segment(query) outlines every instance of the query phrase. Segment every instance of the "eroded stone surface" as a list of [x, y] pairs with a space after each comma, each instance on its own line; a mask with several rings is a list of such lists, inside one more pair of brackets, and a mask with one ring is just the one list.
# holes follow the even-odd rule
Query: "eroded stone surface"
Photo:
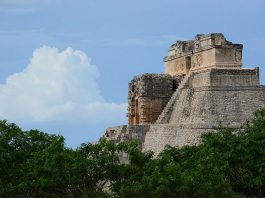
[[128, 140], [139, 140], [141, 144], [140, 145], [142, 148], [142, 144], [144, 141], [146, 133], [150, 128], [150, 125], [121, 125], [123, 126], [119, 126], [111, 127], [107, 128], [103, 136], [103, 137], [116, 143], [122, 142]]
[[239, 44], [234, 44], [231, 42], [227, 41], [223, 34], [218, 33], [204, 34], [197, 35], [194, 39], [187, 41], [178, 41], [169, 48], [168, 55], [164, 58], [165, 70], [166, 74], [174, 75], [187, 74], [190, 70], [195, 71], [210, 68], [222, 67], [223, 68], [240, 68], [242, 64], [242, 51], [243, 45]]
[[178, 85], [181, 80], [181, 76], [177, 76], [173, 77], [169, 75], [165, 74], [144, 74], [135, 77], [129, 84], [128, 103], [128, 121], [129, 125], [142, 124], [151, 124], [155, 122], [172, 96], [173, 92], [177, 89]]

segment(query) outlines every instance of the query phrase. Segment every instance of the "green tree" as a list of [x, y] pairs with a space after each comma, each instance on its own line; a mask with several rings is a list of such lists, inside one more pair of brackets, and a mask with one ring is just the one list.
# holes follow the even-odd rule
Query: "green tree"
[[[220, 128], [215, 132], [202, 134], [202, 144], [195, 146], [187, 146], [180, 148], [176, 148], [168, 146], [155, 158], [151, 152], [142, 153], [139, 147], [138, 141], [124, 142], [117, 144], [102, 139], [96, 144], [87, 143], [74, 150], [66, 147], [62, 136], [52, 135], [35, 130], [23, 131], [16, 125], [0, 120], [0, 197], [129, 197], [151, 198], [162, 197], [247, 197], [265, 197], [265, 108], [255, 112], [255, 118], [240, 129]], [[124, 156], [128, 156], [128, 162], [121, 160]]]
[[202, 137], [202, 143], [197, 146], [187, 146], [180, 148], [175, 148], [169, 146], [154, 159], [151, 153], [141, 153], [137, 146], [125, 148], [123, 151], [128, 153], [129, 157], [129, 163], [120, 166], [116, 183], [114, 181], [112, 190], [117, 197], [265, 197], [265, 109], [255, 112], [255, 118], [240, 129], [220, 128], [215, 132], [205, 133]]
[[[97, 153], [97, 146], [108, 151], [103, 143], [96, 145], [87, 144], [76, 151], [65, 147], [63, 136], [53, 135], [34, 130], [24, 132], [18, 127], [5, 121], [0, 121], [0, 197], [106, 197], [107, 194], [98, 189], [97, 184], [107, 176], [95, 177], [94, 176], [101, 173], [107, 167], [102, 165], [102, 168], [98, 168], [101, 164], [97, 164], [98, 158], [102, 159], [106, 156], [97, 155], [91, 160], [84, 153], [85, 149], [90, 148], [89, 152], [93, 153]], [[108, 163], [110, 158], [104, 160]]]

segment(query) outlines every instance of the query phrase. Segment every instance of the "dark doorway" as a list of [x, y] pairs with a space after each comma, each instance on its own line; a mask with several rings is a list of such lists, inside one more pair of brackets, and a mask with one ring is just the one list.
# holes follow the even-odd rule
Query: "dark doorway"
[[187, 59], [185, 60], [186, 62], [186, 73], [188, 73], [191, 68], [191, 57], [190, 56], [185, 58]]
[[173, 92], [176, 91], [179, 85], [175, 79], [173, 82], [173, 84], [172, 88]]

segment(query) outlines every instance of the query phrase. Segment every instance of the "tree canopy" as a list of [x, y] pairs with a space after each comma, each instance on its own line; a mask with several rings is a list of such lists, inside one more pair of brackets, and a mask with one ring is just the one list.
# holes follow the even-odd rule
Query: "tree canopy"
[[[181, 148], [176, 148], [168, 146], [156, 157], [150, 152], [141, 152], [137, 141], [125, 142], [117, 144], [101, 139], [97, 144], [83, 143], [76, 149], [66, 148], [63, 136], [57, 135], [52, 135], [36, 130], [24, 131], [14, 124], [6, 121], [0, 121], [0, 197], [132, 197], [185, 197], [265, 197], [265, 108], [255, 112], [255, 118], [247, 123], [240, 129], [223, 128], [219, 127], [215, 132], [202, 134], [202, 144], [195, 146], [185, 146]], [[128, 163], [121, 163], [120, 158], [123, 154], [128, 156]]]

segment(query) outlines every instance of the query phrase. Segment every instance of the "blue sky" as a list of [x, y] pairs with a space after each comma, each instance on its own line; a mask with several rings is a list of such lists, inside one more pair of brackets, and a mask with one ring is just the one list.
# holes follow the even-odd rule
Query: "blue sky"
[[243, 67], [261, 66], [261, 82], [265, 85], [265, 11], [265, 0], [246, 1], [242, 0], [162, 0], [46, 0], [0, 0], [0, 118], [15, 122], [24, 129], [36, 128], [51, 133], [64, 135], [68, 146], [77, 147], [81, 142], [93, 141], [100, 137], [106, 127], [115, 125], [126, 124], [127, 83], [137, 74], [146, 73], [163, 73], [163, 58], [166, 54], [169, 46], [177, 40], [190, 39], [199, 33], [221, 32], [232, 42], [244, 44], [243, 55]]

